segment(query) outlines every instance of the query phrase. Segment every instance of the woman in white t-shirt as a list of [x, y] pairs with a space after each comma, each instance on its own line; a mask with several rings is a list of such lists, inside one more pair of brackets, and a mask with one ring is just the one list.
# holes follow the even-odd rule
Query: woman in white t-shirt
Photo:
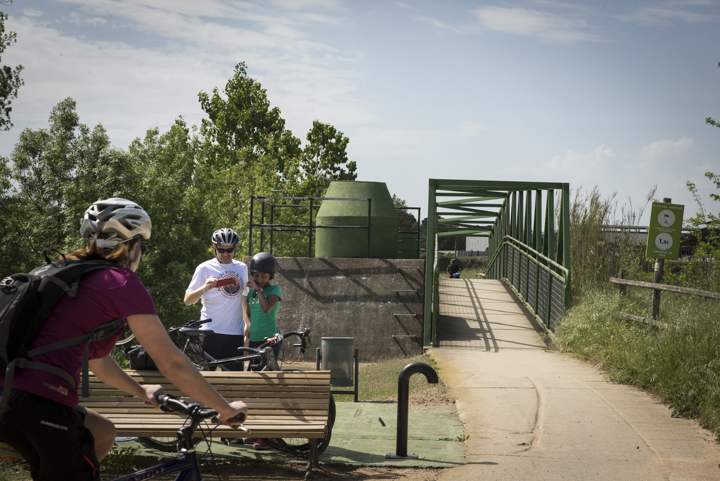
[[[232, 258], [234, 254], [239, 238], [236, 232], [227, 227], [213, 232], [212, 242], [216, 254], [215, 258], [202, 263], [197, 267], [184, 298], [184, 303], [189, 306], [202, 299], [201, 319], [212, 319], [211, 323], [203, 324], [202, 329], [211, 330], [215, 333], [205, 337], [203, 344], [204, 350], [216, 359], [220, 359], [239, 356], [238, 348], [244, 346], [244, 315], [246, 298], [248, 290], [246, 286], [248, 279], [247, 265]], [[243, 370], [242, 362], [226, 365], [233, 370]]]

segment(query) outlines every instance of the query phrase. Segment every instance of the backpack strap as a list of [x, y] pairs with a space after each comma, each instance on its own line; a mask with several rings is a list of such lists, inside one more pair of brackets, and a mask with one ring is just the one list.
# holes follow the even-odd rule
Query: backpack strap
[[9, 396], [14, 377], [15, 368], [40, 370], [54, 374], [69, 382], [75, 389], [77, 387], [74, 379], [70, 374], [58, 367], [45, 363], [35, 362], [28, 360], [43, 353], [79, 344], [84, 343], [82, 367], [82, 397], [89, 397], [89, 360], [88, 349], [91, 342], [102, 340], [111, 336], [124, 325], [125, 321], [119, 319], [97, 326], [89, 333], [47, 345], [28, 351], [25, 357], [18, 356], [8, 364], [5, 373], [6, 378], [5, 385], [0, 403], [0, 413], [3, 412]]

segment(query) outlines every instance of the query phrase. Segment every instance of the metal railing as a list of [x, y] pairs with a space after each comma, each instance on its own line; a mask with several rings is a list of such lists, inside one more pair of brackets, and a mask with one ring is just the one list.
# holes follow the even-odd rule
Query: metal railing
[[511, 237], [506, 236], [489, 261], [485, 279], [506, 279], [536, 317], [547, 330], [554, 330], [556, 326], [561, 320], [565, 307], [569, 305], [569, 270], [536, 250]]

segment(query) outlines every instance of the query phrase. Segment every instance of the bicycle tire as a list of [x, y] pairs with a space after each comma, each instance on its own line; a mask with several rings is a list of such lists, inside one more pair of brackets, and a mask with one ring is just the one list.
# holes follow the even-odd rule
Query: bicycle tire
[[156, 450], [164, 452], [179, 452], [178, 438], [174, 437], [141, 437], [137, 439], [139, 443], [148, 448], [156, 449]]
[[[276, 438], [263, 440], [274, 449], [282, 452], [286, 452], [300, 458], [307, 459], [309, 454], [310, 446], [309, 440], [305, 438]], [[318, 456], [324, 453], [328, 446], [331, 440], [332, 430], [336, 415], [336, 408], [333, 396], [331, 394], [329, 408], [329, 419], [328, 428], [323, 438], [317, 440], [317, 444]]]

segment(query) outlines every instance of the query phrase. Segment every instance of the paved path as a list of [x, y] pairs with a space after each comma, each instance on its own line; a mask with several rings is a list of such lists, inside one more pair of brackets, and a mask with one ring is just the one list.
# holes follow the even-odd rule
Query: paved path
[[547, 351], [532, 318], [518, 303], [507, 287], [498, 281], [484, 280], [442, 279], [440, 285], [441, 305], [438, 326], [439, 347], [430, 350], [441, 366], [440, 375], [458, 402], [458, 409], [470, 437], [466, 443], [466, 466], [444, 470], [441, 479], [457, 481], [466, 480], [618, 480], [641, 481], [720, 480], [720, 448], [710, 433], [700, 428], [695, 421], [672, 418], [670, 410], [643, 392], [631, 387], [608, 383], [596, 369], [567, 355]]

